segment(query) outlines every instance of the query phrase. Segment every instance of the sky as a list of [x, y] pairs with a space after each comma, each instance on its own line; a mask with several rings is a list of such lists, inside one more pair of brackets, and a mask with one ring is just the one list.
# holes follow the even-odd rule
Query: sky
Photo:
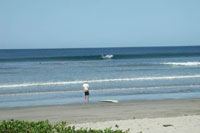
[[183, 46], [200, 45], [200, 0], [0, 0], [0, 49], [10, 49], [33, 48], [78, 48], [101, 47], [138, 47], [149, 46]]

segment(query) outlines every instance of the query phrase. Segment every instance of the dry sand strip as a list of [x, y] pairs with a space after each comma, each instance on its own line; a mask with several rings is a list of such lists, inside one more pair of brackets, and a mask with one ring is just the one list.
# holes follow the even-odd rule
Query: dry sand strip
[[130, 128], [129, 132], [132, 133], [199, 133], [200, 131], [200, 115], [195, 115], [197, 116], [185, 116], [162, 118], [147, 118], [143, 119], [127, 120], [110, 121], [102, 122], [91, 123], [77, 124], [71, 124], [71, 126], [75, 126], [77, 130], [78, 129], [82, 127], [86, 128], [99, 129], [103, 129], [107, 128], [112, 127], [112, 129], [117, 129], [115, 126], [116, 125], [120, 126], [117, 128], [122, 130], [125, 131]]
[[200, 99], [185, 99], [183, 100], [166, 100], [144, 101], [132, 101], [128, 102], [110, 103], [101, 103], [103, 102], [88, 104], [67, 105], [45, 106], [31, 107], [9, 108], [0, 108], [0, 121], [12, 119], [19, 120], [32, 120], [30, 121], [48, 120], [53, 123], [61, 121], [66, 121], [70, 124], [71, 123], [76, 124], [74, 123], [96, 122], [116, 120], [138, 119], [147, 118], [171, 117], [177, 116], [200, 115]]

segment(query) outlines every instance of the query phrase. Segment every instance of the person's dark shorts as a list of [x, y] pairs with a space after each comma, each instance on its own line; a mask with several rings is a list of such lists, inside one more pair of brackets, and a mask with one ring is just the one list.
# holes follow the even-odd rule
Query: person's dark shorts
[[89, 95], [89, 91], [86, 91], [85, 93], [85, 97], [87, 95], [88, 96]]

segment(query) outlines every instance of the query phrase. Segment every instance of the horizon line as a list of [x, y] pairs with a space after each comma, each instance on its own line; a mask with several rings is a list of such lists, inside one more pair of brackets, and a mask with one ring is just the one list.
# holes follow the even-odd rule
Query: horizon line
[[146, 48], [150, 47], [148, 48], [153, 47], [196, 47], [200, 46], [200, 45], [177, 45], [173, 46], [175, 45], [171, 45], [159, 46], [154, 45], [150, 46], [125, 46], [113, 47], [115, 46], [111, 47], [74, 47], [64, 48], [66, 47], [60, 48], [57, 47], [53, 48], [54, 47], [46, 48], [11, 48], [1, 49], [0, 47], [0, 50], [29, 50], [27, 49], [33, 50], [35, 50], [42, 49], [40, 50], [45, 49], [100, 49], [109, 48], [107, 49], [112, 48], [142, 48], [146, 47]]

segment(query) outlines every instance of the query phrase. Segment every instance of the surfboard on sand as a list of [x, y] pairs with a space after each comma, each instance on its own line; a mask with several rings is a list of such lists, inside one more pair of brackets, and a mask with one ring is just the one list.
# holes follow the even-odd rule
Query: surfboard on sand
[[99, 102], [109, 102], [114, 103], [118, 103], [118, 101], [116, 100], [102, 100]]

